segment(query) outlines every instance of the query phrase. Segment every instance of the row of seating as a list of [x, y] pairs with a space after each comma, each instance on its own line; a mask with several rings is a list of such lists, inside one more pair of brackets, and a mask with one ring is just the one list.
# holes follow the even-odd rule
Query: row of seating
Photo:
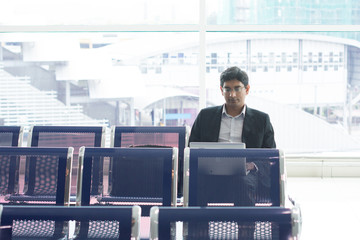
[[147, 145], [162, 146], [177, 147], [183, 150], [188, 144], [188, 140], [190, 131], [189, 127], [181, 126], [112, 126], [110, 136], [107, 136], [106, 126], [31, 126], [28, 131], [24, 131], [24, 127], [20, 126], [0, 126], [0, 146], [22, 146], [22, 142], [26, 139], [28, 147], [74, 147], [76, 154], [81, 146], [94, 147], [105, 147], [106, 139], [110, 138], [110, 147], [130, 147]]
[[[285, 184], [284, 157], [278, 149], [198, 149], [185, 148], [184, 206], [202, 206], [231, 203], [238, 206], [284, 206], [285, 196]], [[178, 148], [106, 148], [80, 147], [77, 185], [77, 205], [106, 204], [115, 204], [123, 202], [143, 202], [156, 203], [163, 206], [176, 206], [179, 199], [177, 198]], [[73, 161], [73, 148], [58, 148], [0, 147], [1, 179], [0, 186], [3, 199], [2, 203], [29, 203], [38, 202], [59, 205], [70, 205], [70, 196], [71, 176]], [[259, 169], [259, 178], [255, 179], [256, 189], [241, 183], [246, 182], [247, 178], [245, 166], [246, 162], [255, 162]], [[236, 202], [249, 195], [253, 198], [254, 204], [246, 202]]]
[[[149, 238], [154, 240], [185, 239], [199, 240], [218, 239], [277, 239], [281, 240], [298, 239], [301, 230], [300, 225], [301, 218], [299, 208], [295, 207], [291, 209], [287, 208], [274, 207], [270, 208], [236, 207], [219, 208], [215, 207], [189, 207], [185, 208], [151, 207]], [[141, 223], [140, 218], [142, 209], [138, 206], [126, 207], [104, 206], [78, 207], [50, 206], [0, 206], [0, 218], [1, 222], [0, 239], [118, 239], [140, 239]]]
[[[71, 193], [74, 197], [76, 193], [76, 186], [75, 184], [77, 176], [77, 162], [79, 150], [81, 146], [90, 147], [105, 147], [105, 139], [110, 138], [110, 147], [135, 147], [148, 146], [177, 147], [179, 156], [178, 167], [179, 172], [183, 173], [183, 158], [184, 148], [188, 145], [189, 131], [189, 127], [179, 126], [166, 127], [152, 126], [148, 127], [144, 126], [112, 126], [110, 136], [106, 136], [106, 127], [102, 126], [31, 126], [28, 132], [24, 132], [24, 127], [20, 126], [0, 126], [0, 146], [22, 146], [23, 140], [27, 140], [27, 147], [73, 147], [74, 151], [73, 153], [74, 157], [73, 169], [75, 170], [72, 175], [73, 183]], [[181, 173], [178, 180], [179, 196], [182, 196], [182, 175]]]
[[[78, 150], [81, 146], [94, 147], [105, 147], [106, 133], [106, 126], [30, 126], [29, 130], [25, 131], [23, 126], [0, 126], [0, 146], [22, 146], [23, 141], [26, 141], [28, 147], [73, 147]], [[187, 146], [189, 135], [190, 127], [180, 126], [112, 126], [110, 134], [110, 147], [131, 147], [148, 145], [177, 147], [182, 150]]]
[[0, 239], [42, 240], [67, 239], [139, 239], [140, 233], [140, 223], [141, 209], [139, 206], [127, 207], [101, 206], [102, 207], [91, 206], [74, 207], [56, 206], [29, 205], [0, 205], [0, 218], [2, 229], [0, 229]]
[[[74, 168], [78, 172], [77, 183], [75, 189], [77, 209], [91, 205], [94, 208], [124, 205], [141, 205], [142, 215], [154, 217], [159, 210], [171, 206], [170, 212], [176, 209], [191, 209], [195, 206], [258, 206], [250, 209], [261, 218], [265, 206], [279, 209], [274, 218], [279, 220], [280, 212], [299, 212], [285, 204], [285, 182], [284, 157], [281, 151], [274, 149], [204, 149], [186, 148], [182, 151], [177, 148], [151, 141], [147, 143], [136, 143], [142, 148], [122, 148], [112, 147], [108, 148], [83, 146], [79, 148], [78, 156], [75, 156], [73, 147], [24, 147], [0, 148], [1, 152], [9, 154], [0, 158], [9, 163], [0, 169], [15, 170], [15, 177], [1, 178], [1, 182], [7, 182], [1, 192], [4, 192], [5, 207], [15, 207], [26, 204], [47, 204], [68, 205], [71, 200], [70, 188], [71, 184], [71, 172]], [[257, 239], [290, 239], [277, 236], [276, 223], [266, 224], [258, 219], [246, 224], [244, 228], [240, 228], [235, 223], [235, 233], [230, 234], [232, 239], [235, 234], [256, 233], [258, 228], [263, 229], [267, 225], [266, 232], [274, 238], [253, 238]], [[245, 162], [255, 162], [259, 169], [259, 179], [256, 179], [256, 191], [250, 186], [238, 184], [247, 180], [245, 166]], [[170, 222], [171, 235], [174, 235], [174, 229], [183, 229], [186, 236], [191, 232], [187, 226], [194, 226], [183, 219]], [[201, 233], [205, 236], [211, 233], [214, 219], [205, 224], [200, 224], [204, 230], [195, 230], [190, 235]], [[180, 198], [176, 193], [178, 188], [177, 181], [178, 171], [180, 176], [184, 175], [184, 198]], [[233, 223], [226, 221], [222, 223], [222, 227], [234, 227]], [[291, 219], [290, 226], [297, 226], [300, 221]], [[185, 167], [183, 174], [178, 169], [180, 164]], [[72, 166], [78, 158], [78, 169]], [[179, 161], [180, 151], [185, 161]], [[22, 183], [24, 192], [18, 192]], [[194, 239], [210, 239], [205, 237], [201, 238], [197, 235]], [[245, 201], [250, 195], [253, 202]], [[174, 208], [174, 206], [185, 206], [189, 208]], [[194, 209], [194, 214], [203, 214], [198, 211]], [[45, 174], [45, 177], [38, 177], [37, 174]], [[156, 210], [149, 210], [154, 206], [158, 206]], [[61, 173], [52, 171], [61, 169]], [[179, 227], [178, 221], [184, 222]], [[216, 233], [219, 227], [215, 224]], [[233, 232], [226, 229], [227, 234]], [[132, 127], [135, 132], [138, 127]], [[175, 230], [175, 236], [180, 234]], [[20, 151], [18, 155], [13, 152]], [[238, 229], [251, 229], [246, 231]], [[283, 227], [278, 231], [283, 232]], [[245, 207], [234, 209], [245, 209]]]

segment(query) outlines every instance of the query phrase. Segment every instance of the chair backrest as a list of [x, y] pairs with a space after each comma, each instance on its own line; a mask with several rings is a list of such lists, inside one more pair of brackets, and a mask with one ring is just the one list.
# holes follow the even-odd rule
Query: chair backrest
[[73, 155], [74, 157], [72, 178], [71, 195], [76, 196], [76, 183], [78, 162], [78, 155], [80, 147], [84, 146], [89, 147], [105, 147], [105, 134], [106, 128], [103, 126], [32, 126], [29, 132], [28, 143], [28, 147], [73, 147], [74, 151]]
[[129, 205], [141, 205], [143, 214], [149, 216], [150, 207], [155, 205], [166, 206], [175, 206], [177, 198], [177, 148], [93, 148], [83, 147], [80, 152], [79, 159], [79, 170], [77, 204], [83, 206], [97, 204]]
[[74, 156], [77, 156], [80, 146], [95, 147], [104, 147], [105, 141], [105, 126], [32, 126], [29, 132], [29, 136], [28, 147], [74, 147]]
[[298, 239], [294, 237], [300, 236], [301, 222], [300, 210], [296, 208], [270, 207], [197, 207], [186, 207], [180, 208], [158, 207], [152, 207], [150, 217], [150, 239], [156, 240], [183, 239], [191, 240], [212, 239], [266, 239], [279, 240]]
[[23, 127], [19, 126], [0, 126], [0, 146], [20, 146], [22, 145], [23, 131]]
[[139, 239], [141, 209], [137, 206], [120, 207], [108, 206], [67, 207], [63, 206], [17, 206], [7, 205], [0, 208], [0, 217], [1, 225], [12, 225], [12, 239], [104, 239]]
[[184, 150], [188, 143], [190, 128], [185, 126], [113, 126], [111, 130], [111, 147], [120, 147], [141, 146], [145, 145], [174, 147], [178, 148], [178, 169], [179, 173], [178, 186], [178, 196], [180, 197], [184, 194], [182, 193], [183, 187], [183, 172]]
[[[3, 203], [16, 204], [44, 204], [69, 205], [69, 192], [71, 180], [70, 176], [72, 169], [73, 148], [39, 148], [17, 147], [0, 147], [0, 162], [10, 161], [9, 173], [5, 173], [4, 175], [10, 178], [9, 182], [16, 182], [15, 187], [13, 187], [5, 194]], [[19, 167], [23, 162], [25, 165], [25, 171], [24, 176], [20, 176], [20, 180], [16, 180], [19, 174]], [[19, 185], [23, 186], [23, 189], [20, 189]]]
[[[184, 206], [284, 206], [285, 198], [285, 183], [286, 179], [284, 167], [284, 158], [281, 150], [275, 149], [198, 149], [186, 148], [185, 152], [184, 175]], [[251, 171], [246, 171], [248, 163], [253, 163], [257, 166]]]

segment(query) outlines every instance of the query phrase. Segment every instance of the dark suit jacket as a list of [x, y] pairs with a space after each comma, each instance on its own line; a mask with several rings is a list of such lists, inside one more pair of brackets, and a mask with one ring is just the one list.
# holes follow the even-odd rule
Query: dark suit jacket
[[[247, 106], [244, 121], [242, 135], [242, 142], [246, 143], [246, 148], [276, 148], [276, 144], [274, 138], [274, 131], [269, 118], [268, 114], [248, 107]], [[220, 127], [221, 123], [222, 109], [222, 104], [221, 106], [209, 107], [201, 110], [196, 119], [192, 127], [191, 134], [188, 142], [217, 142], [219, 137]]]

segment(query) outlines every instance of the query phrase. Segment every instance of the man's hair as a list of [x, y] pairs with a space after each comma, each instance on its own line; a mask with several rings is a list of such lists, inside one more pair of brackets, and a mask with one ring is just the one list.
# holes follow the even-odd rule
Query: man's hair
[[220, 74], [220, 86], [223, 87], [225, 82], [228, 81], [234, 80], [235, 79], [243, 83], [246, 88], [248, 84], [248, 75], [238, 67], [234, 66], [228, 68]]

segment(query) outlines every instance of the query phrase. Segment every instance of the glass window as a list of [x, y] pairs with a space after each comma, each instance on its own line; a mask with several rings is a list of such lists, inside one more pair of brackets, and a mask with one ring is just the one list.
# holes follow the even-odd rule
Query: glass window
[[320, 5], [316, 0], [290, 1], [277, 1], [259, 0], [255, 1], [247, 0], [223, 0], [221, 1], [208, 1], [207, 8], [207, 23], [210, 24], [277, 24], [304, 25], [313, 24], [330, 25], [353, 24], [359, 24], [360, 16], [358, 13], [360, 10], [359, 2], [353, 0], [347, 1], [322, 0]]
[[199, 17], [199, 1], [189, 0], [178, 1], [172, 0], [154, 0], [150, 1], [144, 0], [133, 0], [129, 1], [107, 0], [98, 1], [92, 0], [66, 0], [58, 1], [36, 0], [15, 0], [11, 1], [5, 1], [1, 3], [2, 14], [0, 16], [0, 25], [96, 25], [114, 25], [123, 24], [127, 25], [134, 24], [197, 24]]
[[[345, 62], [337, 61], [333, 68], [328, 68], [327, 65], [333, 63], [342, 56], [352, 56], [357, 55], [359, 48], [357, 50], [349, 48], [347, 41], [341, 38], [328, 37], [311, 33], [309, 34], [303, 32], [295, 33], [285, 33], [273, 35], [273, 33], [234, 33], [208, 33], [206, 38], [212, 41], [207, 46], [209, 56], [218, 56], [227, 55], [229, 51], [237, 54], [230, 59], [225, 63], [218, 63], [223, 64], [224, 68], [235, 65], [239, 66], [239, 62], [245, 63], [241, 68], [248, 73], [251, 86], [251, 90], [250, 95], [254, 94], [260, 98], [279, 103], [296, 106], [320, 103], [341, 110], [346, 102], [346, 97], [345, 92], [340, 92], [337, 90], [346, 88], [346, 84], [351, 76], [353, 83], [360, 81], [357, 76], [349, 72]], [[207, 84], [208, 91], [217, 92], [219, 77], [220, 74], [213, 74], [209, 72], [207, 79]], [[218, 104], [223, 103], [224, 99], [212, 97], [214, 95], [209, 95], [206, 101]], [[310, 98], [308, 88], [316, 88], [320, 90], [316, 96], [312, 95]], [[330, 83], [338, 88], [334, 88], [330, 91], [325, 91]], [[356, 57], [350, 60], [360, 63], [360, 58]], [[330, 94], [332, 97], [331, 103], [327, 102]], [[325, 61], [318, 61], [319, 58], [328, 59]], [[291, 68], [293, 64], [301, 68]], [[264, 88], [268, 91], [259, 91]], [[289, 57], [292, 61], [287, 63]]]
[[[73, 1], [15, 0], [2, 2], [2, 13], [0, 17], [0, 72], [3, 76], [1, 97], [7, 101], [1, 103], [0, 122], [5, 125], [58, 124], [90, 124], [96, 123], [128, 125], [175, 125], [192, 124], [199, 110], [203, 107], [222, 104], [224, 100], [219, 89], [219, 76], [228, 66], [238, 66], [249, 74], [251, 89], [248, 101], [255, 98], [264, 99], [253, 105], [268, 111], [267, 103], [281, 104], [302, 110], [313, 109], [313, 115], [332, 124], [339, 124], [350, 131], [349, 125], [360, 129], [360, 125], [356, 118], [359, 108], [349, 100], [350, 94], [358, 100], [360, 79], [356, 71], [360, 65], [359, 48], [360, 32], [358, 26], [360, 22], [360, 4], [355, 0], [341, 2], [312, 0], [301, 1], [233, 0], [213, 1], [137, 0], [126, 2], [107, 0], [100, 2], [80, 0]], [[40, 96], [36, 99], [26, 100], [26, 107], [19, 107], [9, 95], [10, 91], [2, 89], [10, 84], [15, 84], [15, 95]], [[177, 119], [166, 119], [167, 114], [173, 114]], [[326, 112], [334, 112], [331, 116]]]
[[[180, 113], [185, 111], [196, 112], [198, 108], [199, 83], [198, 78], [198, 35], [194, 33], [147, 33], [113, 32], [110, 37], [106, 32], [88, 33], [52, 33], [6, 33], [0, 34], [0, 41], [2, 45], [0, 67], [2, 92], [1, 93], [0, 117], [6, 125], [53, 124], [63, 125], [96, 124], [117, 125], [150, 125], [166, 118], [167, 109], [174, 109]], [[192, 114], [176, 120], [169, 121], [168, 125], [181, 125], [186, 121], [191, 125], [196, 115]], [[23, 99], [23, 104], [12, 104]], [[151, 111], [156, 113], [151, 119]], [[19, 100], [14, 100], [14, 96], [18, 96]], [[189, 47], [184, 49], [184, 44]]]

